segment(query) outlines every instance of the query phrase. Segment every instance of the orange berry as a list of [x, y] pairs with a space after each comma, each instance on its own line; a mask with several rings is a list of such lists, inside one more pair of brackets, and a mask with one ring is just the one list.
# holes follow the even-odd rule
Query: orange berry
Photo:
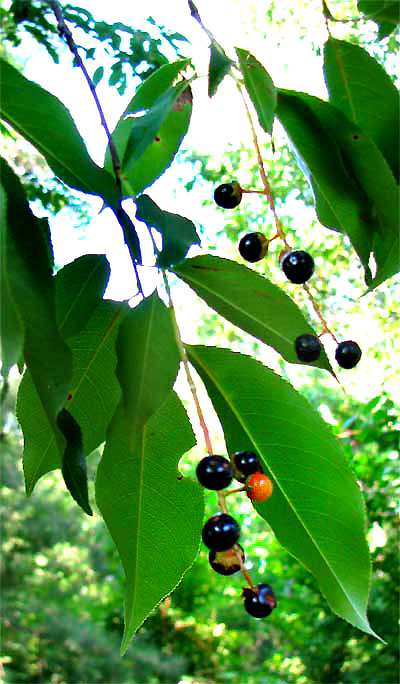
[[251, 501], [259, 503], [264, 502], [271, 496], [273, 489], [273, 484], [269, 477], [262, 473], [254, 473], [248, 477], [245, 484], [247, 496], [249, 497]]

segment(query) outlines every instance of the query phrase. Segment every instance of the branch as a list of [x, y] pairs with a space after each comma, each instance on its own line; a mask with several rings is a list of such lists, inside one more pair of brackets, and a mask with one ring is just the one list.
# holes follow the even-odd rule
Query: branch
[[81, 69], [87, 82], [93, 97], [100, 116], [101, 123], [105, 130], [107, 136], [117, 187], [121, 193], [121, 187], [120, 172], [121, 166], [118, 154], [109, 129], [100, 103], [96, 92], [96, 88], [83, 62], [70, 30], [66, 24], [62, 13], [62, 9], [57, 0], [48, 0], [49, 4], [55, 15], [57, 20], [57, 26], [60, 36], [64, 38], [70, 50], [74, 56], [76, 63]]

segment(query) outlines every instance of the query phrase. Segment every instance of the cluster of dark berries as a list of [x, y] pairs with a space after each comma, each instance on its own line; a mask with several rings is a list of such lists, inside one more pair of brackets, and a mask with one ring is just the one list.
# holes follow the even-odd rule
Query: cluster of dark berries
[[[243, 451], [235, 453], [231, 461], [219, 455], [209, 455], [203, 458], [198, 464], [196, 470], [197, 479], [201, 485], [210, 490], [220, 491], [230, 485], [234, 477], [244, 484], [243, 490], [253, 502], [264, 502], [271, 496], [273, 488], [272, 482], [262, 471], [261, 463], [254, 452]], [[244, 568], [245, 553], [238, 541], [240, 536], [240, 527], [236, 520], [227, 513], [220, 512], [213, 515], [205, 524], [202, 531], [202, 540], [209, 550], [209, 562], [213, 571], [226, 576], [232, 575], [241, 570], [246, 575]], [[260, 584], [256, 587], [245, 588], [243, 592], [245, 610], [251, 615], [259, 618], [268, 616], [276, 605], [276, 601], [271, 587], [266, 584]]]
[[[315, 266], [312, 256], [303, 250], [296, 250], [285, 253], [281, 262], [281, 269], [289, 281], [295, 284], [305, 284], [313, 275]], [[264, 258], [268, 251], [269, 241], [261, 232], [252, 232], [244, 236], [239, 243], [239, 252], [242, 257], [249, 262], [254, 263]], [[318, 337], [310, 334], [304, 334], [297, 337], [294, 345], [297, 358], [304, 362], [314, 362], [320, 357], [323, 347]], [[238, 206], [242, 197], [242, 189], [236, 180], [217, 187], [214, 194], [215, 203], [224, 208], [231, 209]], [[353, 369], [361, 359], [361, 349], [356, 342], [349, 340], [339, 343], [334, 356], [339, 366], [345, 369]]]

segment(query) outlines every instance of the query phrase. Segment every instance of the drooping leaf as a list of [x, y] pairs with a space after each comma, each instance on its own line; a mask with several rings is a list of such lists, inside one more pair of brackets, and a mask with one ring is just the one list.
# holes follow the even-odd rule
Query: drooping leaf
[[281, 544], [313, 573], [334, 612], [366, 633], [374, 634], [368, 622], [366, 612], [370, 578], [370, 559], [365, 534], [365, 507], [362, 496], [339, 443], [313, 407], [284, 380], [254, 359], [228, 350], [197, 346], [187, 346], [188, 358], [201, 376], [222, 424], [229, 453], [250, 449], [258, 453], [265, 469], [273, 479], [274, 489], [272, 496], [266, 503], [256, 505], [257, 511], [268, 521]]
[[220, 84], [229, 72], [232, 66], [232, 60], [229, 59], [220, 45], [216, 41], [212, 41], [210, 48], [210, 57], [208, 77], [208, 94], [210, 98], [214, 96]]
[[[189, 126], [192, 107], [190, 88], [186, 88], [177, 98], [161, 123], [159, 129], [155, 131], [153, 137], [149, 137], [147, 146], [128, 172], [123, 162], [121, 178], [125, 197], [135, 196], [141, 192], [158, 178], [172, 162], [174, 157]], [[121, 117], [112, 135], [120, 158], [124, 160], [129, 139], [138, 120], [134, 117], [126, 118], [127, 116], [151, 110], [172, 86], [173, 82], [179, 73], [189, 64], [189, 60], [181, 60], [172, 64], [163, 65], [142, 84]], [[107, 149], [105, 160], [105, 168], [112, 172], [112, 166], [110, 154]]]
[[[174, 273], [184, 280], [206, 303], [231, 322], [275, 349], [289, 362], [302, 363], [297, 359], [294, 343], [297, 336], [307, 333], [315, 335], [315, 331], [309, 325], [301, 311], [288, 295], [266, 278], [245, 266], [229, 260], [210, 255], [201, 255], [186, 260], [174, 268]], [[331, 371], [331, 366], [324, 350], [319, 360], [309, 364]]]
[[[68, 340], [73, 356], [73, 375], [68, 387], [64, 406], [79, 425], [82, 433], [84, 455], [88, 455], [104, 441], [107, 428], [120, 400], [121, 394], [115, 371], [117, 361], [115, 349], [115, 343], [120, 322], [126, 310], [125, 305], [110, 301], [100, 301], [96, 307], [85, 328]], [[17, 416], [23, 431], [25, 440], [24, 455], [24, 471], [26, 490], [29, 495], [40, 477], [53, 469], [61, 468], [64, 444], [58, 444], [54, 432], [48, 422], [30, 374], [27, 370], [20, 384], [17, 400]]]
[[125, 243], [127, 246], [133, 263], [141, 264], [142, 262], [140, 243], [135, 226], [127, 213], [121, 206], [114, 212], [123, 231], [124, 239]]
[[194, 224], [187, 218], [160, 209], [156, 203], [147, 195], [141, 195], [136, 200], [137, 207], [136, 216], [139, 220], [145, 222], [149, 228], [153, 227], [161, 233], [162, 237], [162, 249], [158, 256], [157, 262], [161, 268], [167, 268], [183, 260], [191, 246], [195, 244], [200, 244], [200, 240], [196, 231]]
[[95, 71], [92, 77], [92, 80], [95, 86], [97, 86], [102, 79], [104, 75], [104, 67], [98, 67]]
[[108, 282], [110, 271], [109, 263], [104, 255], [96, 254], [87, 254], [64, 266], [55, 276], [57, 322], [60, 332], [64, 339], [77, 334], [86, 324], [103, 295]]
[[0, 113], [5, 120], [40, 151], [55, 174], [70, 186], [85, 193], [96, 194], [104, 198], [105, 203], [114, 207], [118, 202], [118, 192], [113, 176], [93, 162], [67, 108], [56, 98], [38, 85], [27, 79], [8, 62], [0, 58], [0, 77], [2, 84], [2, 95], [0, 103]]
[[339, 122], [340, 112], [327, 103], [315, 97], [293, 91], [279, 90], [277, 116], [280, 120], [296, 150], [299, 164], [310, 182], [313, 190], [317, 215], [322, 224], [331, 229], [348, 235], [365, 269], [367, 282], [371, 282], [371, 274], [368, 264], [373, 242], [374, 220], [371, 215], [370, 202], [352, 176], [344, 161], [337, 137], [337, 129], [346, 119], [343, 114]]
[[7, 195], [6, 220], [7, 233], [2, 243], [5, 255], [6, 275], [9, 291], [12, 295], [18, 315], [24, 329], [24, 361], [29, 369], [47, 419], [56, 430], [56, 417], [65, 400], [72, 370], [72, 358], [69, 350], [59, 333], [56, 321], [54, 287], [54, 280], [52, 276], [52, 260], [49, 254], [49, 246], [48, 223], [37, 219], [31, 211], [22, 186], [18, 177], [2, 158], [0, 164], [2, 184]]
[[129, 427], [128, 438], [133, 441], [137, 431], [163, 403], [174, 384], [179, 367], [180, 359], [170, 313], [156, 292], [128, 312], [120, 328], [117, 344], [118, 363], [116, 373], [122, 389], [124, 411], [129, 418]]
[[62, 472], [65, 483], [71, 495], [82, 509], [89, 515], [93, 515], [92, 510], [89, 503], [87, 469], [86, 462], [83, 452], [83, 447], [82, 434], [78, 423], [66, 409], [62, 409], [59, 414], [57, 420], [57, 424], [64, 436], [66, 441], [66, 445], [62, 462]]
[[7, 196], [2, 186], [0, 184], [0, 292], [1, 310], [0, 323], [1, 365], [1, 373], [5, 382], [11, 367], [18, 362], [22, 353], [24, 337], [22, 323], [20, 319], [9, 282], [7, 263], [7, 224], [6, 220], [7, 200]]
[[178, 477], [177, 464], [181, 456], [195, 444], [193, 431], [182, 405], [174, 393], [170, 392], [168, 398], [146, 424], [137, 431], [133, 443], [128, 437], [128, 420], [121, 405], [108, 431], [106, 447], [97, 471], [96, 482], [96, 502], [117, 547], [126, 574], [125, 617], [125, 626], [121, 652], [125, 652], [133, 635], [154, 608], [175, 588], [194, 561], [199, 547], [204, 508], [202, 491], [198, 484], [190, 479]]
[[344, 113], [347, 118], [357, 124], [372, 140], [382, 153], [392, 170], [395, 179], [399, 181], [399, 127], [400, 123], [399, 94], [391, 79], [380, 64], [367, 53], [362, 47], [330, 37], [324, 47], [324, 73], [330, 102]]
[[261, 127], [268, 133], [272, 133], [273, 122], [277, 103], [277, 91], [270, 76], [261, 63], [246, 50], [238, 48], [235, 49], [239, 58], [240, 68], [242, 72], [246, 89], [251, 99], [256, 110]]
[[337, 138], [348, 169], [355, 178], [369, 200], [371, 215], [375, 221], [370, 225], [374, 227], [373, 234], [372, 251], [376, 262], [377, 270], [373, 279], [367, 282], [371, 290], [395, 274], [400, 270], [400, 241], [399, 188], [396, 184], [393, 174], [383, 155], [373, 141], [363, 131], [353, 124], [342, 121], [337, 130]]
[[379, 28], [378, 37], [380, 41], [392, 33], [400, 23], [400, 19], [399, 4], [397, 0], [358, 0], [357, 4], [359, 12], [363, 13], [367, 18], [376, 22]]
[[151, 108], [144, 115], [135, 117], [127, 141], [122, 163], [123, 173], [128, 176], [136, 161], [141, 157], [148, 146], [153, 143], [159, 132], [162, 124], [178, 98], [188, 88], [188, 82], [184, 81], [172, 87], [159, 97]]

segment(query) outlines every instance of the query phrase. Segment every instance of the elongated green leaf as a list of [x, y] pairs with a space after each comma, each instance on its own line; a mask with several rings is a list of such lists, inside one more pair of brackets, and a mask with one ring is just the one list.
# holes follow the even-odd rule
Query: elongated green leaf
[[57, 420], [57, 424], [64, 436], [66, 441], [66, 447], [63, 455], [62, 468], [62, 472], [65, 483], [71, 495], [82, 509], [89, 515], [93, 515], [89, 502], [87, 470], [86, 462], [84, 457], [82, 435], [79, 425], [66, 409], [62, 409], [59, 414]]
[[315, 97], [292, 91], [279, 90], [277, 115], [296, 149], [300, 165], [310, 182], [314, 193], [317, 216], [324, 226], [348, 235], [365, 269], [367, 282], [371, 283], [371, 275], [368, 264], [373, 242], [373, 232], [377, 227], [371, 214], [371, 202], [358, 185], [346, 165], [337, 138], [337, 126], [348, 120], [342, 115], [339, 121], [340, 112], [327, 103]]
[[60, 332], [65, 339], [77, 334], [86, 324], [103, 295], [109, 279], [110, 269], [107, 259], [104, 255], [88, 254], [80, 257], [62, 268], [55, 277], [57, 320]]
[[[88, 455], [105, 440], [106, 431], [121, 396], [120, 388], [115, 374], [116, 362], [115, 343], [120, 322], [126, 310], [125, 306], [113, 301], [100, 301], [84, 329], [77, 335], [68, 339], [73, 357], [73, 375], [64, 398], [64, 406], [79, 425], [82, 433], [84, 454]], [[27, 493], [30, 494], [40, 477], [53, 469], [61, 468], [65, 444], [58, 444], [55, 433], [49, 424], [29, 372], [25, 372], [19, 388], [17, 400], [17, 415], [23, 431], [25, 440], [24, 457], [24, 473]]]
[[239, 59], [240, 68], [242, 72], [246, 89], [251, 99], [256, 110], [261, 127], [268, 133], [272, 133], [273, 122], [277, 103], [277, 91], [271, 78], [267, 71], [257, 59], [250, 54], [246, 49], [235, 48]]
[[197, 346], [187, 348], [190, 360], [203, 380], [223, 427], [229, 453], [245, 449], [253, 449], [260, 455], [265, 469], [273, 479], [274, 489], [272, 496], [266, 503], [256, 505], [257, 510], [269, 523], [281, 544], [314, 574], [332, 609], [351, 624], [370, 634], [374, 634], [369, 625], [366, 614], [370, 577], [370, 564], [365, 532], [365, 508], [362, 496], [339, 443], [313, 407], [285, 381], [254, 359], [228, 350]]
[[367, 18], [376, 22], [379, 28], [378, 37], [380, 40], [387, 36], [396, 29], [400, 22], [400, 16], [398, 0], [358, 0], [358, 10], [367, 16]]
[[371, 281], [367, 280], [370, 291], [400, 270], [400, 242], [399, 187], [397, 186], [392, 172], [384, 157], [374, 142], [357, 127], [343, 121], [337, 131], [338, 140], [348, 168], [359, 183], [369, 200], [371, 207], [371, 212], [375, 219], [372, 248], [377, 268], [377, 272]]
[[0, 327], [1, 363], [1, 373], [4, 379], [7, 379], [10, 368], [17, 363], [21, 356], [23, 347], [23, 328], [13, 296], [9, 281], [7, 262], [7, 224], [6, 220], [7, 206], [7, 196], [2, 186], [0, 184], [0, 298], [1, 306]]
[[156, 293], [155, 293], [128, 312], [121, 326], [117, 342], [117, 353], [118, 357], [117, 374], [122, 390], [124, 408], [129, 419], [129, 438], [134, 439], [137, 431], [161, 405], [173, 387], [179, 367], [180, 359], [170, 313]]
[[[148, 139], [148, 144], [146, 148], [128, 171], [123, 162], [121, 178], [123, 187], [124, 196], [135, 196], [141, 192], [158, 178], [172, 162], [175, 155], [189, 126], [192, 108], [191, 97], [191, 92], [188, 87], [176, 100], [170, 111], [166, 110], [165, 117], [156, 131]], [[187, 66], [190, 60], [181, 60], [175, 63], [162, 66], [143, 83], [121, 117], [112, 135], [120, 158], [124, 160], [128, 142], [137, 121], [135, 117], [125, 118], [128, 116], [143, 111], [151, 110], [172, 85], [179, 72]], [[107, 149], [104, 165], [107, 170], [112, 171], [111, 157]]]
[[400, 121], [399, 100], [399, 94], [391, 79], [380, 64], [368, 54], [368, 52], [359, 46], [330, 37], [325, 45], [324, 54], [324, 71], [330, 102], [344, 113], [347, 118], [357, 124], [372, 140], [383, 154], [397, 181], [399, 180], [399, 125]]
[[161, 267], [166, 268], [183, 260], [191, 246], [195, 244], [200, 244], [200, 240], [197, 234], [195, 226], [189, 219], [160, 209], [156, 203], [147, 195], [142, 195], [136, 199], [137, 210], [135, 215], [139, 220], [144, 221], [149, 228], [154, 227], [162, 234], [162, 249], [157, 258], [157, 262]]
[[137, 432], [133, 443], [128, 439], [129, 425], [121, 405], [108, 431], [106, 447], [97, 471], [96, 484], [96, 501], [117, 547], [126, 574], [125, 628], [120, 652], [125, 652], [133, 635], [154, 608], [174, 589], [193, 562], [198, 551], [203, 517], [203, 496], [200, 486], [191, 480], [178, 477], [177, 464], [180, 457], [195, 444], [193, 432], [183, 407], [174, 393], [170, 392], [168, 398], [147, 423]]
[[56, 430], [56, 417], [64, 402], [72, 370], [72, 355], [60, 335], [56, 323], [54, 292], [54, 281], [52, 277], [52, 262], [49, 253], [49, 239], [47, 222], [40, 221], [32, 214], [19, 179], [3, 159], [0, 160], [1, 178], [7, 197], [6, 223], [8, 232], [2, 244], [5, 249], [5, 257], [8, 286], [24, 329], [24, 360], [30, 371], [44, 410], [48, 419]]
[[154, 141], [160, 130], [162, 124], [178, 98], [188, 86], [187, 81], [172, 87], [158, 99], [152, 107], [143, 115], [133, 119], [133, 123], [127, 141], [125, 151], [122, 162], [122, 167], [124, 174], [128, 175], [137, 160], [141, 157], [148, 146]]
[[[210, 255], [201, 255], [186, 260], [174, 268], [174, 272], [194, 289], [196, 293], [221, 315], [239, 327], [275, 349], [288, 361], [295, 363], [301, 363], [297, 358], [294, 345], [296, 337], [302, 334], [315, 334], [298, 307], [282, 290], [262, 276], [245, 266], [229, 260]], [[331, 371], [329, 361], [324, 351], [319, 360], [310, 364]]]
[[70, 186], [85, 193], [100, 195], [108, 205], [115, 206], [118, 202], [118, 191], [113, 177], [105, 170], [97, 166], [92, 160], [69, 112], [59, 100], [38, 85], [27, 79], [9, 63], [0, 58], [0, 77], [2, 84], [2, 95], [0, 103], [0, 112], [3, 118], [41, 152], [54, 173]]
[[232, 60], [229, 59], [220, 45], [216, 41], [212, 41], [210, 48], [210, 57], [208, 79], [208, 93], [209, 97], [213, 97], [217, 91], [218, 87], [224, 78], [229, 72], [232, 66]]

